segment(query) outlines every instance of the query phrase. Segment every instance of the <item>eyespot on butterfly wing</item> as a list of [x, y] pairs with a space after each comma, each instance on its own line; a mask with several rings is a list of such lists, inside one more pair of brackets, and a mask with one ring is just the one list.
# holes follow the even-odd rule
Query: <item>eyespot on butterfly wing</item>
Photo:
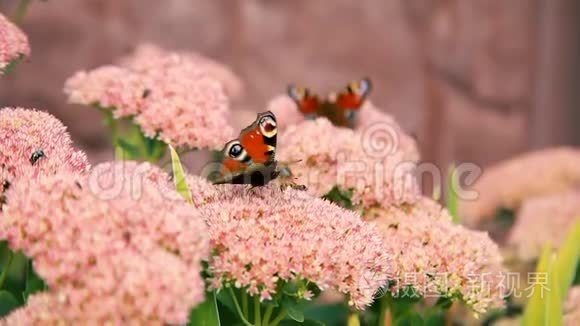
[[239, 141], [251, 159], [253, 163], [260, 164], [266, 164], [275, 160], [275, 154], [277, 142], [277, 124], [275, 115], [272, 112], [269, 111], [258, 114], [256, 121], [248, 127], [242, 130], [239, 137]]
[[215, 184], [249, 184], [253, 186], [262, 186], [266, 184], [277, 177], [279, 173], [275, 159], [275, 153], [277, 138], [277, 125], [275, 115], [269, 111], [258, 114], [257, 118], [252, 124], [241, 131], [239, 138], [228, 142], [224, 147], [221, 153], [222, 158], [220, 175], [211, 181]]

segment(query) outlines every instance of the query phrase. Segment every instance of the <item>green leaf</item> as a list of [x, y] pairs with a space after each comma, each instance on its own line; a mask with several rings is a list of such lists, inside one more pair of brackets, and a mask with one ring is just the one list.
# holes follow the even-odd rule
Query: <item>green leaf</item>
[[176, 190], [185, 198], [188, 203], [192, 204], [192, 196], [187, 184], [186, 180], [186, 176], [178, 155], [172, 145], [168, 145], [170, 151], [172, 163], [173, 174], [173, 178], [176, 186]]
[[41, 277], [34, 271], [32, 263], [29, 263], [28, 271], [28, 275], [26, 281], [26, 286], [24, 292], [22, 293], [24, 301], [26, 302], [29, 296], [35, 293], [49, 289], [47, 285]]
[[555, 284], [559, 287], [559, 292], [563, 301], [566, 298], [569, 288], [573, 284], [580, 257], [580, 222], [577, 222], [572, 228], [558, 251], [555, 263], [554, 272], [558, 275], [559, 283]]
[[343, 324], [348, 317], [349, 309], [347, 305], [343, 303], [336, 303], [338, 304], [324, 305], [320, 304], [314, 305], [306, 305], [304, 312], [305, 316], [305, 320], [317, 320], [324, 324], [329, 325], [338, 325]]
[[320, 321], [310, 319], [306, 319], [302, 322], [301, 322], [293, 320], [285, 320], [280, 323], [281, 326], [325, 326], [326, 324]]
[[126, 160], [133, 160], [138, 159], [142, 156], [141, 149], [137, 146], [129, 142], [122, 138], [118, 138], [116, 142], [116, 153], [117, 159]]
[[146, 139], [147, 148], [148, 156], [148, 160], [152, 162], [156, 162], [160, 160], [163, 156], [165, 153], [167, 148], [167, 144], [157, 139], [147, 138]]
[[24, 60], [25, 56], [22, 54], [15, 59], [14, 59], [8, 63], [5, 67], [0, 69], [0, 76], [6, 76], [12, 73], [14, 69], [20, 62]]
[[191, 311], [189, 321], [189, 325], [194, 326], [220, 326], [220, 321], [217, 306], [216, 296], [215, 292], [206, 292], [206, 300]]
[[453, 300], [452, 302], [451, 298], [444, 297], [440, 297], [436, 303], [435, 306], [443, 310], [448, 310], [453, 304]]
[[288, 307], [288, 316], [292, 319], [299, 322], [304, 322], [304, 320], [305, 320], [303, 311], [302, 311], [296, 307]]
[[338, 186], [334, 186], [329, 192], [322, 197], [323, 198], [328, 200], [342, 207], [349, 209], [353, 209], [354, 205], [352, 201], [353, 189], [345, 190], [342, 189]]
[[548, 276], [548, 288], [547, 297], [545, 301], [545, 312], [544, 316], [545, 318], [544, 325], [563, 325], [563, 300], [562, 296], [560, 292], [560, 281], [559, 276], [555, 262], [553, 262]]
[[424, 325], [423, 318], [417, 312], [413, 311], [407, 311], [396, 319], [393, 324], [396, 326], [420, 326]]
[[227, 291], [221, 291], [217, 293], [216, 294], [216, 298], [218, 302], [229, 309], [232, 313], [236, 313], [236, 309], [233, 301], [231, 297]]
[[437, 310], [437, 311], [426, 313], [425, 316], [424, 325], [427, 326], [435, 326], [444, 325], [445, 323], [445, 315], [442, 310]]
[[0, 289], [4, 288], [4, 282], [5, 282], [8, 275], [8, 270], [10, 266], [14, 254], [10, 248], [9, 249], [8, 244], [5, 240], [0, 242], [0, 266], [1, 270], [0, 275]]
[[26, 281], [29, 261], [27, 257], [21, 252], [15, 252], [12, 259], [10, 266], [8, 268], [6, 278], [2, 289], [9, 291], [14, 294], [17, 300], [23, 302], [21, 294], [25, 290], [26, 286]]
[[288, 313], [288, 317], [295, 321], [302, 322], [305, 320], [303, 308], [295, 299], [287, 296], [285, 296], [282, 300], [282, 307], [286, 308]]
[[[527, 326], [529, 325], [533, 326], [537, 325], [538, 321], [545, 321], [545, 303], [542, 297], [543, 293], [545, 293], [542, 288], [543, 284], [533, 284], [533, 292], [527, 303], [522, 321], [522, 325]], [[552, 247], [548, 241], [545, 245], [536, 268], [536, 273], [547, 273], [549, 270], [549, 266], [552, 259], [551, 254]]]
[[454, 165], [450, 165], [448, 172], [448, 177], [447, 184], [446, 199], [447, 207], [452, 218], [454, 223], [458, 224], [460, 223], [459, 208], [459, 201], [457, 192], [460, 188], [459, 176], [457, 171]]
[[12, 311], [20, 306], [20, 304], [16, 298], [15, 299], [14, 295], [9, 292], [4, 290], [0, 290], [0, 317], [3, 317], [7, 315]]

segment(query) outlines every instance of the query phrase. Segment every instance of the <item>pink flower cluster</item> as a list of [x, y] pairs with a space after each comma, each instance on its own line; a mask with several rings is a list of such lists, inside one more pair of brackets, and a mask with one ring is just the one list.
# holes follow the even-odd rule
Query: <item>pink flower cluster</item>
[[13, 312], [0, 323], [4, 325], [136, 325], [142, 324], [153, 325], [184, 324], [188, 318], [189, 309], [193, 304], [202, 300], [201, 291], [193, 289], [200, 285], [198, 277], [176, 256], [164, 250], [150, 250], [146, 254], [127, 251], [118, 251], [101, 256], [85, 271], [81, 283], [70, 283], [59, 285], [56, 289], [31, 296], [26, 306]]
[[473, 231], [452, 223], [449, 213], [437, 203], [424, 197], [415, 204], [396, 207], [373, 209], [368, 214], [368, 218], [380, 228], [386, 245], [394, 255], [395, 269], [397, 271], [394, 291], [403, 290], [410, 285], [422, 296], [460, 297], [477, 313], [485, 313], [488, 309], [502, 306], [504, 293], [503, 276], [505, 271], [502, 265], [502, 258], [498, 247], [486, 233]]
[[170, 52], [155, 45], [148, 43], [144, 43], [137, 47], [132, 55], [119, 59], [120, 65], [139, 71], [144, 71], [154, 69], [157, 64], [166, 60], [172, 56], [180, 56], [204, 70], [210, 75], [216, 79], [221, 83], [229, 98], [234, 99], [241, 97], [243, 90], [243, 84], [240, 78], [227, 66], [195, 52], [186, 51]]
[[[54, 174], [58, 172], [69, 173], [85, 173], [89, 168], [89, 164], [84, 153], [73, 148], [72, 142], [65, 126], [57, 119], [46, 112], [16, 108], [1, 108], [0, 113], [0, 196], [2, 196], [3, 188], [7, 185], [17, 183], [19, 179], [34, 178], [41, 176]], [[30, 160], [37, 151], [38, 158], [35, 162]], [[38, 151], [42, 151], [43, 155], [41, 157]]]
[[281, 162], [288, 164], [298, 183], [306, 185], [311, 193], [321, 197], [337, 185], [344, 189], [354, 188], [354, 201], [361, 204], [366, 208], [376, 206], [388, 206], [392, 204], [412, 203], [418, 198], [420, 191], [415, 174], [418, 155], [414, 142], [401, 132], [400, 128], [386, 116], [384, 120], [377, 120], [372, 127], [355, 130], [333, 126], [326, 118], [304, 121], [295, 125], [291, 125], [282, 131], [277, 156]]
[[575, 223], [580, 222], [580, 191], [576, 191], [578, 190], [547, 196], [531, 198], [525, 201], [517, 214], [516, 224], [512, 227], [508, 242], [516, 251], [517, 256], [523, 260], [533, 260], [539, 256], [544, 245], [548, 240], [552, 245], [559, 246], [565, 238], [565, 234], [572, 228]]
[[16, 25], [11, 22], [4, 16], [0, 13], [0, 76], [4, 69], [13, 61], [25, 56], [30, 56], [30, 48], [27, 37]]
[[[349, 295], [351, 304], [360, 309], [370, 304], [378, 290], [385, 286], [392, 272], [390, 256], [376, 228], [362, 220], [358, 214], [341, 208], [324, 200], [313, 197], [305, 192], [289, 189], [282, 192], [276, 185], [253, 189], [250, 194], [244, 187], [226, 185], [215, 187], [213, 192], [205, 191], [202, 197], [193, 195], [208, 225], [214, 253], [210, 260], [210, 267], [212, 286], [218, 290], [229, 284], [239, 288], [247, 288], [250, 295], [260, 295], [262, 300], [270, 299], [280, 290], [277, 286], [279, 280], [288, 281], [303, 279], [315, 284], [321, 289], [336, 288], [341, 292]], [[207, 186], [197, 180], [198, 186], [207, 190]], [[307, 299], [313, 294], [304, 292], [303, 297]]]
[[89, 72], [82, 71], [77, 73], [65, 83], [65, 92], [69, 95], [69, 102], [90, 105], [97, 105], [101, 107], [111, 109], [115, 118], [121, 118], [134, 116], [142, 112], [147, 102], [147, 98], [142, 95], [151, 87], [152, 81], [137, 74], [126, 68], [110, 65], [100, 67]]
[[22, 251], [33, 259], [35, 269], [47, 283], [51, 292], [32, 299], [29, 305], [7, 319], [41, 324], [65, 319], [67, 323], [87, 321], [97, 324], [112, 323], [116, 324], [154, 322], [161, 324], [181, 324], [186, 322], [190, 308], [204, 299], [204, 282], [201, 276], [201, 262], [209, 253], [209, 241], [204, 221], [185, 201], [165, 200], [178, 197], [177, 192], [170, 193], [168, 177], [164, 172], [146, 163], [125, 162], [97, 165], [89, 175], [79, 176], [63, 174], [17, 184], [8, 191], [9, 204], [0, 218], [0, 237], [8, 240], [11, 248]]
[[472, 201], [465, 201], [461, 203], [461, 210], [465, 223], [472, 225], [477, 225], [494, 217], [497, 208], [505, 208], [517, 210], [527, 198], [566, 192], [580, 186], [580, 150], [567, 147], [561, 147], [541, 150], [524, 154], [499, 163], [486, 169], [481, 177], [472, 188], [479, 193], [479, 199]]
[[146, 47], [137, 50], [132, 57], [125, 58], [121, 66], [104, 66], [88, 72], [82, 71], [69, 78], [65, 85], [65, 92], [69, 97], [69, 102], [86, 105], [97, 105], [111, 110], [116, 118], [131, 117], [147, 136], [153, 138], [157, 137], [163, 141], [177, 147], [220, 149], [225, 142], [233, 137], [233, 131], [227, 120], [229, 101], [219, 77], [213, 76], [213, 69], [206, 69], [206, 64], [201, 60], [195, 60], [185, 55], [157, 50]]

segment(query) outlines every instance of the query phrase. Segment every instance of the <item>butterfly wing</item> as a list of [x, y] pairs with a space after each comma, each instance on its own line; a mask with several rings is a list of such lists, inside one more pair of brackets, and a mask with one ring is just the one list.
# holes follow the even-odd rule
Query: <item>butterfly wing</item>
[[253, 163], [260, 164], [267, 164], [274, 161], [277, 142], [277, 124], [275, 115], [270, 111], [259, 113], [255, 122], [251, 125], [241, 131], [239, 138], [241, 144], [250, 157]]
[[287, 92], [289, 97], [292, 98], [297, 105], [300, 112], [308, 119], [315, 119], [319, 115], [320, 101], [317, 95], [312, 93], [308, 88], [295, 86], [296, 85], [290, 85]]
[[222, 151], [223, 160], [220, 176], [212, 181], [216, 184], [230, 183], [237, 184], [242, 184], [263, 185], [277, 176], [275, 153], [277, 141], [277, 125], [275, 115], [269, 111], [268, 112], [260, 113], [254, 123], [242, 130], [238, 139], [228, 142]]
[[339, 93], [336, 98], [336, 105], [342, 112], [343, 115], [347, 120], [350, 127], [354, 127], [356, 122], [357, 114], [369, 93], [371, 92], [373, 86], [369, 78], [365, 78], [361, 80], [350, 82], [343, 92]]

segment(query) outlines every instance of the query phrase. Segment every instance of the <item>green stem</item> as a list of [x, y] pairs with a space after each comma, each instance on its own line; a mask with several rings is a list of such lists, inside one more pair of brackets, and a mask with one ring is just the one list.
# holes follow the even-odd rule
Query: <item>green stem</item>
[[275, 326], [277, 325], [286, 317], [287, 313], [288, 312], [286, 308], [282, 308], [282, 309], [278, 315], [278, 316], [274, 318], [274, 320], [267, 325], [269, 326]]
[[385, 294], [380, 300], [378, 326], [385, 326], [385, 321], [386, 315], [388, 308], [388, 303], [387, 294]]
[[247, 320], [249, 317], [248, 300], [248, 296], [246, 292], [244, 291], [242, 291], [242, 309], [243, 313]]
[[354, 311], [350, 313], [350, 316], [349, 316], [347, 325], [350, 326], [360, 326], [360, 322], [359, 313], [355, 311]]
[[237, 312], [244, 325], [249, 326], [256, 326], [252, 324], [244, 317], [244, 316], [240, 308], [238, 301], [234, 292], [232, 288], [230, 286], [229, 290], [230, 296], [231, 296], [235, 306]]
[[9, 251], [9, 257], [3, 270], [2, 269], [2, 273], [0, 276], [0, 289], [2, 289], [6, 278], [14, 255], [12, 251]]
[[269, 304], [266, 310], [263, 318], [262, 323], [263, 326], [267, 326], [269, 322], [274, 309], [274, 306]]
[[260, 299], [258, 295], [254, 295], [254, 324], [257, 326], [261, 326], [261, 308]]
[[109, 128], [111, 132], [111, 136], [113, 144], [116, 145], [117, 143], [118, 136], [119, 122], [114, 118], [112, 113], [111, 111], [101, 107], [97, 106], [97, 109], [101, 111], [102, 112], [105, 125]]
[[14, 22], [19, 25], [21, 24], [32, 1], [33, 0], [21, 0], [18, 5], [14, 18]]

